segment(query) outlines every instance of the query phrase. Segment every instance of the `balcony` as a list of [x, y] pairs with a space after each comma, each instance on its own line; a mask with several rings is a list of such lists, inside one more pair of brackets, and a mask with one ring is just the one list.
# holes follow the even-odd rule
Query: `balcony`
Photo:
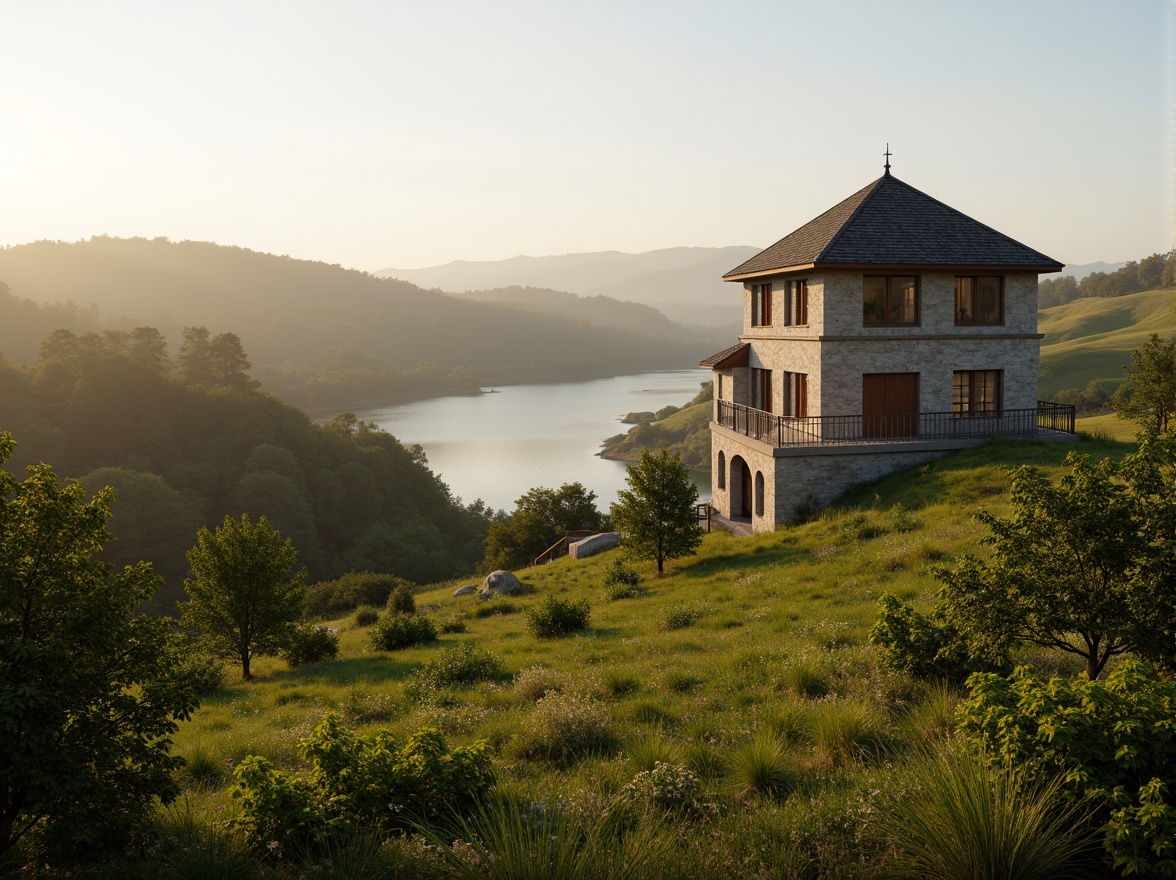
[[886, 415], [842, 415], [794, 418], [776, 415], [740, 404], [719, 400], [717, 404], [717, 422], [722, 426], [775, 448], [958, 441], [978, 441], [995, 438], [1027, 439], [1064, 439], [1075, 435], [1075, 411], [1073, 406], [1039, 401], [1036, 408], [1011, 410], [963, 416], [950, 412]]

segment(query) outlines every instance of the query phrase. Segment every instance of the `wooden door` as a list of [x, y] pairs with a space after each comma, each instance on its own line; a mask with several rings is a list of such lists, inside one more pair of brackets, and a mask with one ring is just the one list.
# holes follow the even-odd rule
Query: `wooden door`
[[918, 373], [895, 373], [891, 374], [863, 374], [863, 437], [870, 438], [913, 437], [918, 435]]

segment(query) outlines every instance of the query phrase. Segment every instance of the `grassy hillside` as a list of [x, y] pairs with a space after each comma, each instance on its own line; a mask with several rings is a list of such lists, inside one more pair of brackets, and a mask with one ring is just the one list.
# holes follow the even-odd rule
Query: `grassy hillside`
[[[702, 778], [703, 815], [680, 825], [659, 857], [672, 877], [876, 876], [887, 847], [878, 821], [903, 787], [901, 768], [911, 755], [946, 732], [958, 693], [881, 671], [867, 637], [881, 593], [888, 591], [925, 608], [937, 586], [929, 570], [964, 552], [979, 552], [983, 528], [969, 516], [980, 507], [1007, 514], [1008, 466], [1030, 462], [1056, 475], [1068, 445], [990, 444], [862, 487], [810, 524], [748, 539], [709, 534], [697, 556], [672, 563], [665, 578], [655, 579], [652, 564], [639, 565], [644, 591], [636, 598], [608, 602], [602, 596], [602, 578], [615, 553], [579, 562], [566, 559], [521, 573], [525, 595], [479, 603], [475, 597], [452, 597], [450, 586], [417, 595], [418, 608], [437, 621], [461, 621], [467, 629], [428, 646], [384, 654], [370, 649], [366, 631], [339, 619], [343, 650], [339, 659], [293, 671], [276, 659], [255, 664], [256, 683], [230, 685], [208, 700], [175, 737], [177, 751], [190, 760], [184, 787], [195, 814], [220, 822], [237, 809], [227, 793], [226, 769], [250, 754], [263, 754], [282, 767], [298, 766], [295, 744], [329, 711], [361, 729], [389, 728], [402, 737], [426, 725], [439, 727], [455, 745], [485, 739], [492, 749], [501, 789], [533, 802], [559, 802], [570, 815], [589, 816], [615, 801], [627, 783], [657, 760], [685, 763]], [[413, 670], [464, 643], [475, 643], [501, 661], [502, 672], [483, 684], [437, 692], [412, 690]], [[528, 632], [523, 612], [550, 594], [591, 603], [591, 629], [572, 637], [542, 642]], [[777, 797], [748, 791], [747, 748], [768, 734], [782, 744], [786, 781]], [[574, 747], [587, 729], [597, 737], [560, 763], [531, 756], [537, 742]], [[1078, 448], [1097, 457], [1127, 452], [1126, 445], [1087, 441]], [[1073, 668], [1057, 656], [1034, 653], [1024, 658], [1045, 669]]]
[[1052, 393], [1068, 388], [1083, 388], [1093, 378], [1115, 388], [1124, 379], [1121, 365], [1129, 360], [1129, 352], [1141, 346], [1153, 332], [1167, 338], [1176, 333], [1176, 291], [1165, 289], [1108, 298], [1082, 298], [1066, 304], [1043, 310], [1039, 317], [1039, 329], [1042, 333], [1039, 395], [1046, 399]]

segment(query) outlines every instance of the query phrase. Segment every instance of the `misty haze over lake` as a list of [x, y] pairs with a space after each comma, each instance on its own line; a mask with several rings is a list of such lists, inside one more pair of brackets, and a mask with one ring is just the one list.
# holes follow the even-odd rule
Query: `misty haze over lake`
[[[356, 415], [394, 434], [404, 445], [421, 444], [431, 467], [465, 503], [480, 498], [496, 509], [512, 510], [516, 499], [535, 486], [554, 487], [577, 480], [597, 494], [597, 506], [606, 511], [624, 485], [627, 464], [598, 458], [601, 440], [629, 429], [618, 420], [631, 411], [656, 411], [668, 405], [683, 406], [698, 393], [700, 384], [711, 379], [711, 371], [694, 369], [631, 375], [574, 383], [503, 386], [496, 393], [438, 398], [360, 412]], [[700, 498], [709, 497], [709, 475], [698, 473], [692, 475], [700, 488]]]

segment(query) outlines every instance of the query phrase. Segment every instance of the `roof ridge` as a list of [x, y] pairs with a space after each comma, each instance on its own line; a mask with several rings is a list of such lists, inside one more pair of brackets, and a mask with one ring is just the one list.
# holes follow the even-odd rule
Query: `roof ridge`
[[843, 222], [835, 233], [813, 260], [814, 264], [819, 262], [838, 240], [880, 188], [880, 183], [892, 175], [888, 173], [866, 186], [869, 191], [860, 201], [848, 218]]

